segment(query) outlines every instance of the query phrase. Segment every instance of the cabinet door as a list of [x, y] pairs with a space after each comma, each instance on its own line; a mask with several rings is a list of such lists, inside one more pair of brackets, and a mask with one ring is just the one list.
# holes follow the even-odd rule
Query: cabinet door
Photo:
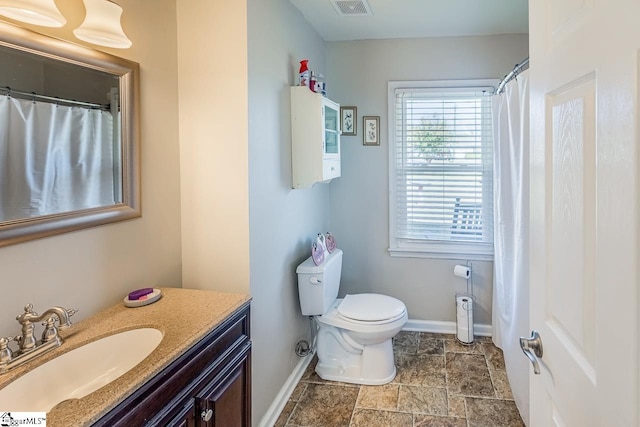
[[235, 363], [233, 368], [222, 377], [214, 381], [212, 386], [196, 397], [196, 406], [195, 417], [199, 426], [214, 427], [250, 427], [250, 376], [249, 353], [245, 353], [242, 358]]
[[338, 122], [339, 110], [325, 101], [323, 108], [324, 130], [324, 154], [339, 154], [339, 120]]

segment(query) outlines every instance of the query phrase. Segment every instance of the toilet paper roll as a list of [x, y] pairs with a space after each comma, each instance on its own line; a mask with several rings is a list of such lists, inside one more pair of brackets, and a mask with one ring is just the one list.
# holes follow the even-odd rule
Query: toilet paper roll
[[454, 275], [462, 278], [469, 279], [471, 274], [471, 269], [463, 265], [456, 265], [454, 268]]
[[464, 295], [458, 295], [456, 298], [456, 335], [458, 340], [464, 343], [472, 343], [474, 339], [473, 322], [473, 301], [471, 297]]

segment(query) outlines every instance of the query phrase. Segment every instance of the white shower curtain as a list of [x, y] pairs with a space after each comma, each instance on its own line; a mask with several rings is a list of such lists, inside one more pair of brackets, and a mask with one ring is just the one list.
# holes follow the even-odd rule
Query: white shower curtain
[[110, 112], [14, 98], [0, 95], [0, 221], [44, 215], [115, 204], [114, 189], [119, 181], [114, 174], [113, 118]]
[[515, 402], [526, 424], [529, 425], [529, 362], [519, 347], [519, 337], [529, 335], [529, 317], [528, 250], [529, 216], [529, 106], [528, 71], [524, 71], [507, 84], [503, 93], [493, 97], [495, 150], [494, 155], [494, 242], [495, 248], [493, 306], [493, 342], [503, 350], [507, 374]]

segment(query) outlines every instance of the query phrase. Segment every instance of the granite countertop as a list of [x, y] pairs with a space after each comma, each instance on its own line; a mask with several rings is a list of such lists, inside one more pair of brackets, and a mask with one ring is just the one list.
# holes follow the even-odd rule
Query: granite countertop
[[8, 372], [0, 375], [0, 388], [39, 365], [64, 353], [103, 337], [128, 330], [146, 327], [156, 328], [163, 333], [163, 339], [155, 350], [137, 366], [109, 384], [82, 398], [63, 402], [47, 413], [47, 426], [54, 427], [88, 426], [92, 424], [122, 401], [135, 390], [158, 373], [238, 309], [250, 300], [250, 296], [246, 294], [220, 292], [173, 288], [162, 288], [162, 298], [155, 303], [137, 308], [127, 308], [121, 303], [117, 304], [75, 324], [70, 328], [59, 331], [65, 342], [58, 348], [38, 358]]

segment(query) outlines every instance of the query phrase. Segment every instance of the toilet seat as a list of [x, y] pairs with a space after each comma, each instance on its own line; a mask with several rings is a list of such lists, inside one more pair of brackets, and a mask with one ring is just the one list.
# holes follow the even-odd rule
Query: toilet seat
[[401, 314], [393, 318], [374, 321], [364, 321], [351, 319], [341, 315], [338, 311], [338, 306], [342, 303], [342, 299], [337, 299], [330, 310], [323, 315], [314, 317], [318, 323], [332, 326], [352, 332], [369, 333], [382, 331], [395, 328], [399, 325], [405, 325], [408, 316], [406, 310]]
[[371, 325], [390, 323], [402, 317], [406, 314], [406, 306], [398, 299], [385, 295], [369, 293], [362, 294], [346, 295], [337, 307], [337, 312], [340, 317], [349, 322]]

